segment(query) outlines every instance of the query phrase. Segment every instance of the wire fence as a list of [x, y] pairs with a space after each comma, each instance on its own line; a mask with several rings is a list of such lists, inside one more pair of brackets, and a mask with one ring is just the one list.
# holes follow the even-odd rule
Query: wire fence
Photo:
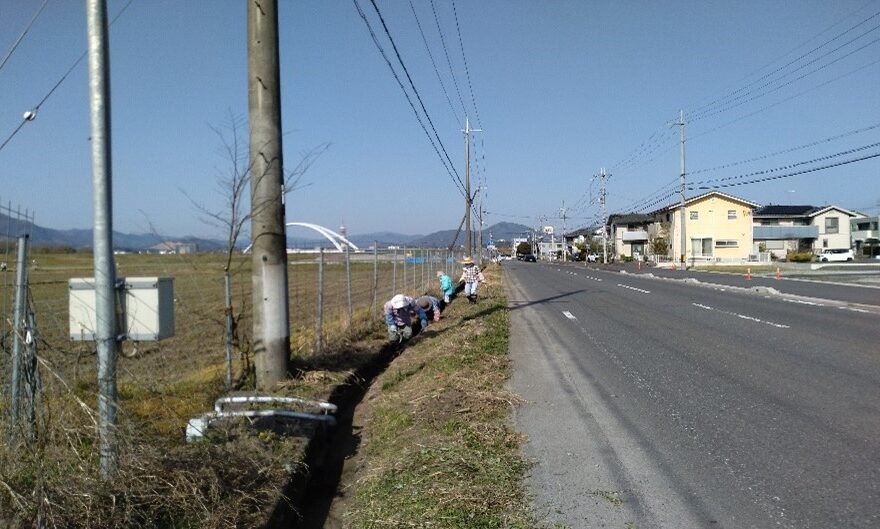
[[[228, 272], [231, 307], [226, 306], [225, 254], [116, 254], [117, 278], [173, 277], [174, 337], [160, 341], [125, 341], [121, 343], [118, 379], [123, 394], [126, 387], [143, 386], [161, 387], [201, 376], [213, 379], [230, 367], [226, 382], [228, 388], [232, 373], [242, 375], [250, 366], [252, 288], [250, 255], [235, 254]], [[453, 276], [462, 254], [431, 248], [393, 248], [346, 252], [326, 250], [288, 254], [291, 355], [308, 358], [343, 346], [349, 337], [383, 322], [382, 305], [398, 292], [415, 297], [427, 293], [439, 295], [438, 270]], [[33, 319], [29, 337], [42, 369], [52, 369], [52, 376], [44, 378], [45, 392], [66, 393], [94, 401], [93, 390], [96, 384], [96, 350], [94, 341], [71, 341], [70, 299], [72, 278], [90, 278], [93, 274], [93, 256], [89, 253], [49, 253], [36, 248], [27, 259], [27, 309]], [[13, 357], [15, 278], [18, 266], [11, 261], [0, 273], [3, 278], [1, 297], [5, 316], [2, 347], [11, 367]], [[21, 406], [21, 397], [12, 403], [13, 369], [21, 370], [21, 366], [2, 370], [7, 417]], [[14, 247], [8, 238], [8, 255], [14, 255]], [[181, 412], [181, 425], [188, 418]]]

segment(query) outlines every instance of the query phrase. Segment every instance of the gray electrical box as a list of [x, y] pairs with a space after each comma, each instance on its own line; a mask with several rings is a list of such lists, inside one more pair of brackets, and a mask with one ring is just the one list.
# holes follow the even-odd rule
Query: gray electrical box
[[[169, 277], [133, 277], [129, 278], [117, 278], [117, 307], [118, 321], [117, 328], [121, 338], [138, 341], [158, 341], [174, 335], [174, 314], [173, 279]], [[77, 341], [94, 341], [96, 328], [95, 287], [93, 278], [75, 278], [69, 280], [69, 307], [70, 339]]]

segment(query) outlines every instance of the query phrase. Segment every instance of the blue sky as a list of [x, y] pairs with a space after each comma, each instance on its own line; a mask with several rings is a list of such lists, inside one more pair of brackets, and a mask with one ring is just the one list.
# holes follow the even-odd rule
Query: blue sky
[[[729, 179], [880, 143], [880, 90], [880, 5], [880, 1], [585, 1], [455, 0], [434, 0], [436, 22], [430, 0], [412, 0], [450, 101], [440, 86], [408, 0], [376, 0], [446, 150], [463, 178], [462, 104], [481, 133], [474, 134], [472, 179], [486, 187], [487, 223], [560, 224], [559, 210], [565, 200], [571, 228], [598, 218], [598, 186], [590, 180], [604, 166], [608, 171], [608, 212], [649, 209], [657, 191], [678, 178], [677, 129], [670, 124], [685, 110], [689, 181], [727, 178], [726, 183], [746, 182], [786, 171]], [[350, 0], [281, 0], [280, 15], [285, 164], [292, 167], [305, 152], [327, 142], [331, 144], [302, 179], [305, 185], [288, 196], [288, 219], [337, 227], [344, 221], [352, 234], [383, 230], [422, 233], [457, 227], [463, 212], [462, 196], [431, 146]], [[229, 0], [135, 0], [111, 29], [114, 202], [114, 228], [128, 232], [157, 231], [174, 235], [218, 236], [220, 232], [202, 222], [184, 192], [213, 209], [222, 208], [216, 172], [227, 168], [211, 126], [223, 127], [230, 112], [247, 117], [245, 2]], [[35, 210], [38, 224], [58, 229], [90, 227], [92, 220], [87, 71], [83, 62], [0, 153], [0, 200]], [[52, 0], [0, 72], [0, 142], [8, 136], [86, 48], [84, 1]], [[807, 174], [722, 189], [758, 203], [835, 204], [876, 214], [880, 200], [880, 157]], [[0, 57], [6, 55], [43, 0], [0, 0]], [[401, 76], [401, 70], [369, 0], [358, 0]], [[880, 152], [874, 147], [792, 168], [790, 172]], [[110, 1], [111, 17], [127, 2]], [[446, 42], [450, 69], [437, 28], [438, 21]]]

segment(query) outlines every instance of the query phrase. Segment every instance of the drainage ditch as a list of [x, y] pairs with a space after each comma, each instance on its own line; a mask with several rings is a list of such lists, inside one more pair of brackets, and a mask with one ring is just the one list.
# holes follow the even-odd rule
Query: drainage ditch
[[374, 380], [387, 369], [391, 362], [405, 349], [405, 345], [387, 344], [372, 361], [360, 367], [341, 385], [334, 390], [328, 401], [338, 407], [336, 417], [337, 425], [326, 434], [317, 436], [310, 441], [305, 453], [305, 468], [293, 477], [282, 492], [289, 501], [278, 501], [265, 529], [323, 529], [327, 523], [330, 510], [343, 476], [344, 465], [347, 458], [357, 453], [360, 443], [360, 434], [353, 430], [353, 419], [356, 408], [362, 401]]

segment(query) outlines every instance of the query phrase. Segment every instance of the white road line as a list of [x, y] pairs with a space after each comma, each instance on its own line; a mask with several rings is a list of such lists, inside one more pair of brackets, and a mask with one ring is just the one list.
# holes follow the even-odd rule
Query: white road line
[[571, 320], [577, 320], [577, 319], [571, 312], [567, 311], [563, 311], [562, 314], [567, 318]]
[[853, 307], [846, 307], [842, 306], [837, 308], [841, 309], [848, 310], [861, 313], [866, 313], [870, 314], [871, 312], [872, 311], [857, 308]]
[[737, 317], [738, 318], [779, 328], [786, 329], [791, 327], [786, 325], [763, 320], [750, 316], [746, 315], [714, 308], [709, 306], [697, 303], [692, 303], [693, 306], [707, 310], [713, 311]]
[[617, 286], [628, 289], [636, 291], [647, 294], [650, 294], [650, 291], [641, 289], [639, 288], [626, 285], [617, 283]]
[[813, 302], [793, 299], [784, 299], [782, 300], [786, 302], [800, 304], [814, 306], [818, 306], [822, 307], [826, 305], [824, 305], [820, 303]]

